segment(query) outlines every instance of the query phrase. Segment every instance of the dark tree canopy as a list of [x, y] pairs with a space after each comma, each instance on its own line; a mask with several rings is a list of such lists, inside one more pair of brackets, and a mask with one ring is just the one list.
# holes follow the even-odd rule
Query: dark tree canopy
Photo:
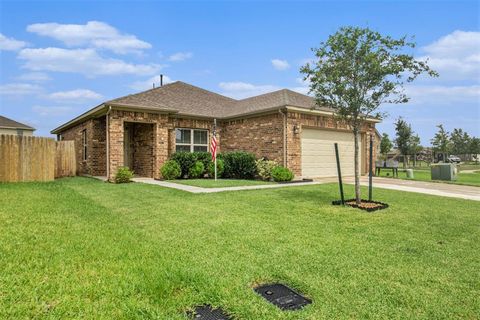
[[383, 133], [382, 136], [380, 146], [380, 152], [385, 158], [386, 160], [387, 155], [391, 150], [393, 146], [393, 145], [388, 135], [389, 134]]
[[437, 124], [438, 131], [435, 135], [433, 139], [431, 141], [434, 151], [439, 152], [446, 154], [446, 153], [450, 152], [451, 146], [449, 134], [449, 132], [445, 130], [442, 124], [438, 125]]
[[395, 143], [397, 148], [404, 157], [404, 167], [406, 166], [405, 157], [410, 153], [412, 146], [413, 131], [410, 124], [408, 124], [405, 120], [400, 117], [395, 123], [395, 127], [396, 135]]

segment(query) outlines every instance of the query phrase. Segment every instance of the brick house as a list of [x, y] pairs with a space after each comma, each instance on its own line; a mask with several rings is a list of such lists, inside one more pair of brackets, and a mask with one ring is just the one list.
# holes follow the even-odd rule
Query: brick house
[[[219, 153], [240, 150], [252, 152], [258, 157], [266, 157], [291, 169], [297, 177], [315, 177], [336, 176], [336, 170], [333, 143], [338, 141], [343, 171], [346, 175], [353, 175], [353, 136], [345, 125], [335, 120], [331, 108], [314, 108], [314, 100], [310, 97], [285, 89], [241, 100], [236, 100], [181, 82], [176, 82], [160, 87], [105, 102], [51, 131], [61, 140], [76, 140], [78, 174], [113, 177], [120, 166], [128, 166], [139, 176], [159, 178], [159, 169], [172, 153], [179, 151], [208, 151], [213, 119], [217, 118], [217, 131], [219, 143]], [[375, 119], [368, 119], [361, 133], [361, 172], [366, 173], [368, 166], [368, 140], [370, 136], [375, 137]]]

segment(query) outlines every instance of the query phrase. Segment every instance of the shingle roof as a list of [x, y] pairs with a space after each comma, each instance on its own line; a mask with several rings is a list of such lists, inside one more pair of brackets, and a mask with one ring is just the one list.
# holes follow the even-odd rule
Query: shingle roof
[[[238, 117], [253, 113], [268, 111], [287, 106], [301, 108], [311, 110], [314, 105], [314, 98], [286, 89], [264, 94], [257, 96], [240, 100], [236, 100], [198, 87], [179, 81], [138, 93], [125, 96], [105, 102], [64, 124], [51, 131], [51, 133], [59, 133], [64, 129], [75, 124], [96, 113], [101, 112], [106, 106], [121, 107], [126, 107], [136, 109], [157, 109], [160, 111], [176, 113], [180, 115], [186, 115], [221, 119]], [[320, 110], [332, 112], [332, 109], [326, 108], [316, 108]]]
[[157, 108], [167, 110], [174, 110], [181, 114], [221, 118], [239, 116], [244, 114], [286, 106], [293, 106], [302, 108], [311, 109], [314, 105], [314, 99], [308, 96], [289, 90], [285, 89], [241, 100], [236, 100], [192, 85], [179, 81], [156, 88], [119, 98], [105, 102], [107, 105], [112, 104], [142, 107]]
[[32, 130], [32, 131], [36, 129], [32, 127], [13, 120], [0, 115], [0, 128], [8, 128], [17, 129]]

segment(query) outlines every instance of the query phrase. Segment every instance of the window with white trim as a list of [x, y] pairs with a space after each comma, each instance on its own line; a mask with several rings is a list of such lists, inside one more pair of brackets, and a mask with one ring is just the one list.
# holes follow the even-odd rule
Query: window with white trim
[[176, 137], [176, 152], [208, 152], [208, 130], [188, 129], [175, 129]]
[[87, 133], [85, 128], [83, 131], [82, 129], [82, 147], [83, 145], [82, 152], [82, 157], [83, 161], [86, 161], [87, 159]]

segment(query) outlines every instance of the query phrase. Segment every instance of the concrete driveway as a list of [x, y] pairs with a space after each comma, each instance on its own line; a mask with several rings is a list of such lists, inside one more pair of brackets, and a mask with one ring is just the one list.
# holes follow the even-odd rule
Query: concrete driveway
[[[436, 182], [428, 182], [407, 180], [388, 178], [373, 177], [373, 184], [374, 188], [380, 188], [403, 191], [420, 193], [440, 196], [457, 198], [480, 201], [480, 187], [468, 186], [444, 183]], [[348, 177], [344, 179], [344, 183], [353, 184], [354, 182], [354, 177]], [[361, 177], [361, 184], [368, 187], [368, 177]]]

